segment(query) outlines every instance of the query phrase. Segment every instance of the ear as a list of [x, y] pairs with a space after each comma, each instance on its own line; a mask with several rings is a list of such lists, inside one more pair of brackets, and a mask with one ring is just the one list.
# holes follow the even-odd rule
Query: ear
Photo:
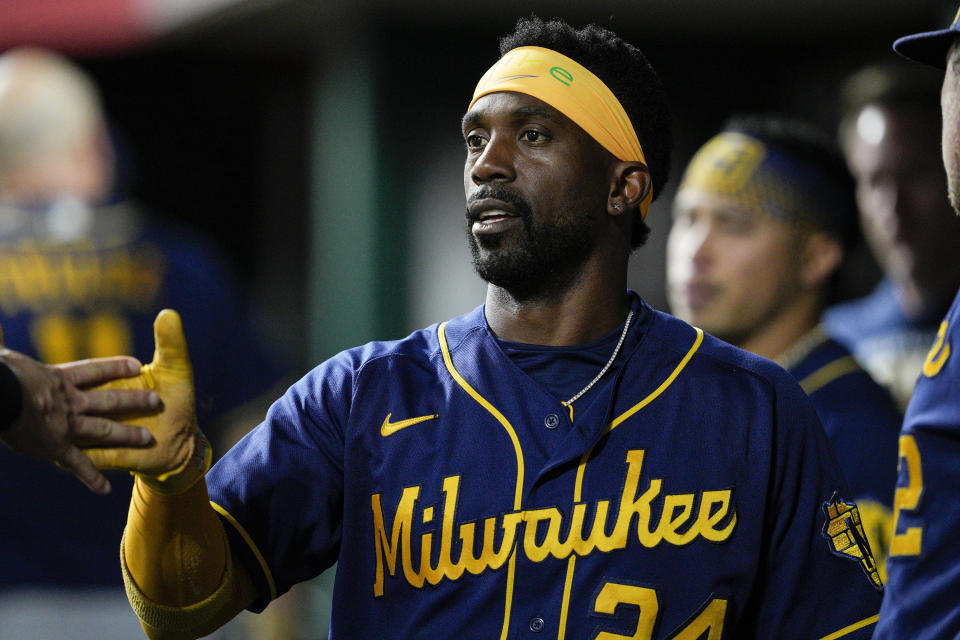
[[608, 201], [608, 214], [618, 216], [635, 209], [642, 201], [652, 187], [652, 183], [648, 169], [644, 164], [637, 162], [618, 162], [612, 166], [611, 186]]
[[814, 232], [807, 235], [801, 248], [801, 280], [806, 287], [813, 289], [821, 288], [834, 272], [838, 269], [843, 258], [843, 250], [838, 240], [831, 235], [821, 232]]

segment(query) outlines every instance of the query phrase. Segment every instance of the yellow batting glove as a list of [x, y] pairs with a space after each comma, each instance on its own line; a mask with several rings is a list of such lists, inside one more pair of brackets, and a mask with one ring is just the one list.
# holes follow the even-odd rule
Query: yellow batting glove
[[212, 451], [208, 441], [196, 424], [192, 369], [179, 315], [174, 310], [166, 309], [159, 313], [154, 323], [155, 349], [153, 361], [142, 367], [139, 376], [114, 380], [97, 388], [102, 389], [152, 389], [161, 397], [162, 407], [155, 412], [123, 416], [117, 419], [128, 424], [147, 428], [154, 437], [154, 444], [144, 448], [99, 448], [83, 450], [99, 469], [121, 469], [136, 473], [150, 486], [164, 493], [179, 493], [190, 487], [206, 473], [210, 466]]

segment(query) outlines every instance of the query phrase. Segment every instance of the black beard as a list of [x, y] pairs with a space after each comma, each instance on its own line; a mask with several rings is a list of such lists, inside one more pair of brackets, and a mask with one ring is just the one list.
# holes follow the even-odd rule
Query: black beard
[[960, 193], [957, 192], [960, 190], [952, 181], [948, 180], [948, 196], [949, 202], [956, 215], [960, 216]]
[[553, 221], [547, 223], [534, 221], [531, 209], [526, 202], [501, 185], [488, 185], [474, 194], [472, 199], [493, 198], [512, 204], [522, 223], [521, 231], [514, 230], [507, 235], [474, 236], [471, 229], [473, 221], [468, 212], [466, 230], [475, 270], [482, 279], [507, 291], [515, 300], [527, 302], [558, 299], [574, 285], [583, 266], [592, 253], [596, 244], [591, 227], [591, 219], [575, 208], [565, 211]]

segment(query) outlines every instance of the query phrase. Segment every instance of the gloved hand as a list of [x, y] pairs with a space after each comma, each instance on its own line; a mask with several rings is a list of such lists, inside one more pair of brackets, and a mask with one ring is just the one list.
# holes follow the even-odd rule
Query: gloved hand
[[196, 424], [192, 369], [179, 315], [174, 310], [166, 309], [158, 314], [154, 324], [155, 352], [153, 362], [142, 367], [138, 376], [110, 382], [99, 387], [105, 389], [151, 389], [160, 396], [163, 405], [156, 411], [122, 417], [122, 422], [147, 428], [154, 437], [154, 445], [141, 449], [88, 449], [84, 451], [99, 469], [122, 469], [136, 473], [151, 487], [164, 493], [179, 493], [187, 489], [203, 476], [209, 468], [212, 454], [209, 443]]

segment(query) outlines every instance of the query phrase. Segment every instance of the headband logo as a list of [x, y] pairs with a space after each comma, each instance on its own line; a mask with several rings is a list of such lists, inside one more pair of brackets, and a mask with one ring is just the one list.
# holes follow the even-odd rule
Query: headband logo
[[697, 185], [703, 188], [729, 193], [741, 191], [754, 174], [766, 156], [766, 151], [762, 142], [737, 133], [723, 133], [710, 140], [696, 153], [687, 170], [683, 183]]
[[573, 80], [573, 77], [571, 73], [565, 69], [561, 67], [554, 67], [550, 69], [550, 74], [556, 79], [565, 85], [570, 86]]

